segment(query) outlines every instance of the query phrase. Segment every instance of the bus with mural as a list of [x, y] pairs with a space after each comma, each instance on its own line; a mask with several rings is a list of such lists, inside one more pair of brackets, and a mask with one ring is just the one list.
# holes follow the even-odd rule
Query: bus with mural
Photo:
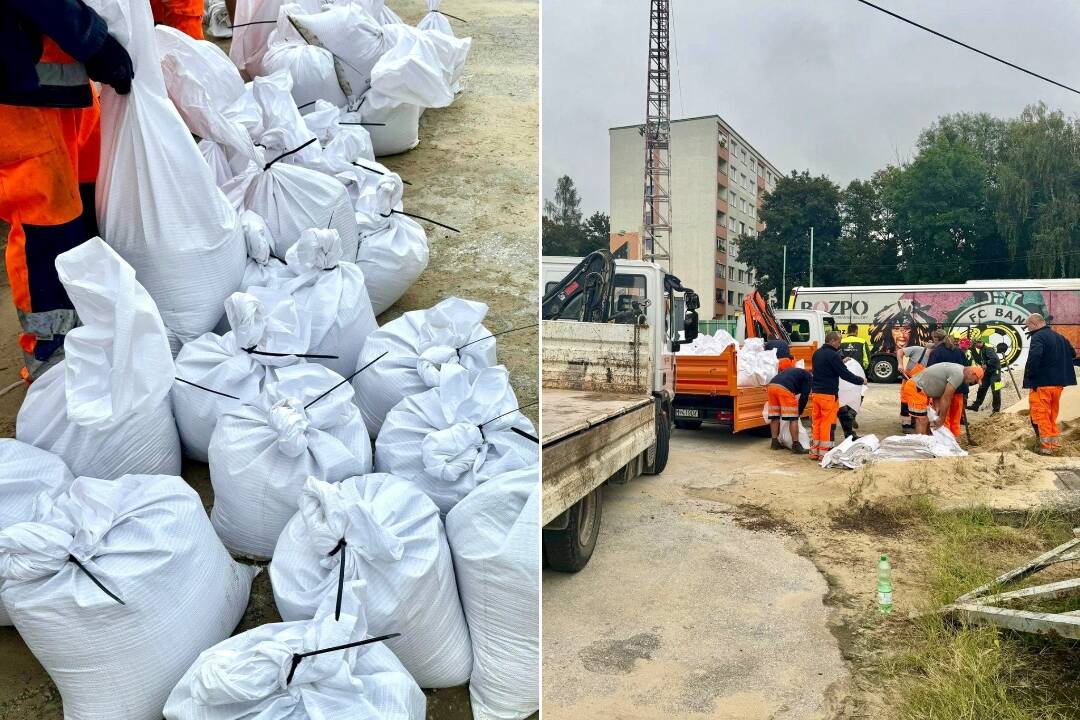
[[894, 382], [899, 379], [895, 355], [896, 349], [911, 344], [927, 344], [933, 331], [940, 328], [959, 338], [983, 336], [1002, 358], [1003, 366], [1024, 364], [1027, 354], [1027, 334], [1022, 324], [1030, 313], [1040, 313], [1080, 351], [1080, 279], [1057, 280], [974, 280], [961, 284], [941, 285], [821, 287], [795, 287], [787, 302], [790, 309], [820, 310], [832, 315], [838, 327], [845, 330], [851, 324], [858, 325], [860, 336], [868, 338], [871, 356], [867, 375], [876, 382]]

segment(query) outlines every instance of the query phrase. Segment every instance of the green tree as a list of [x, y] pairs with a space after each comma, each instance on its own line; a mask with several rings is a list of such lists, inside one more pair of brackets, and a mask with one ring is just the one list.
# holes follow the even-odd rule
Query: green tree
[[837, 262], [838, 240], [841, 226], [839, 212], [840, 188], [825, 176], [812, 177], [807, 170], [799, 173], [793, 171], [791, 175], [779, 178], [772, 192], [765, 196], [759, 217], [767, 227], [757, 238], [739, 237], [737, 260], [746, 264], [756, 273], [758, 289], [767, 294], [774, 290], [779, 297], [783, 276], [783, 248], [787, 246], [787, 289], [809, 283], [810, 227], [814, 228], [815, 285], [825, 285], [842, 281], [842, 270], [832, 269]]
[[898, 281], [897, 259], [897, 239], [891, 230], [890, 223], [891, 214], [887, 211], [882, 197], [887, 175], [880, 171], [869, 181], [854, 180], [843, 190], [840, 200], [841, 233], [838, 243], [838, 256], [837, 269], [840, 273], [840, 283], [847, 285], [889, 284]]
[[1080, 135], [1078, 120], [1066, 118], [1060, 111], [1048, 111], [1044, 104], [1026, 108], [1018, 121], [1011, 124], [998, 170], [996, 225], [1004, 241], [1004, 246], [1011, 258], [1010, 276], [1039, 278], [1080, 276]]
[[582, 255], [597, 249], [610, 247], [610, 216], [597, 210], [583, 223], [582, 228], [584, 236], [584, 243]]
[[1010, 121], [984, 113], [959, 113], [942, 116], [920, 134], [916, 147], [920, 152], [926, 150], [943, 138], [950, 143], [963, 142], [971, 146], [992, 170], [1000, 160], [1010, 129]]
[[557, 180], [554, 199], [545, 201], [544, 210], [544, 216], [550, 219], [553, 223], [567, 227], [575, 227], [580, 226], [582, 219], [582, 214], [580, 206], [580, 198], [573, 181], [569, 176], [564, 175]]
[[582, 223], [582, 212], [580, 208], [580, 197], [571, 178], [563, 175], [557, 182], [554, 199], [545, 201], [542, 222], [542, 242], [544, 254], [581, 257], [596, 249], [609, 247], [610, 219], [608, 215], [599, 211], [595, 212]]
[[950, 140], [942, 135], [920, 152], [913, 162], [887, 181], [886, 201], [890, 207], [898, 236], [899, 263], [902, 280], [910, 284], [961, 282], [973, 277], [973, 269], [986, 267], [975, 263], [981, 258], [993, 257], [999, 246], [988, 205], [988, 164], [970, 144], [963, 140]]

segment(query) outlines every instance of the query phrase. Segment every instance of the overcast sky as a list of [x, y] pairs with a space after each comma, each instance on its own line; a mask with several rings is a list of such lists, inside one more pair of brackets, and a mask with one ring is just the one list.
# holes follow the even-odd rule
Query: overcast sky
[[[884, 165], [910, 159], [918, 132], [940, 115], [960, 111], [985, 111], [998, 116], [1016, 116], [1025, 105], [1042, 101], [1071, 115], [1080, 114], [1080, 96], [996, 63], [851, 0], [672, 0], [674, 40], [672, 47], [672, 118], [719, 114], [782, 171], [808, 169], [815, 174], [824, 173], [840, 184], [867, 176]], [[641, 123], [644, 119], [649, 0], [543, 0], [543, 190], [548, 198], [558, 176], [570, 174], [582, 194], [584, 211], [608, 210], [608, 127]], [[876, 4], [1070, 86], [1080, 88], [1080, 1], [1068, 0], [875, 0]]]

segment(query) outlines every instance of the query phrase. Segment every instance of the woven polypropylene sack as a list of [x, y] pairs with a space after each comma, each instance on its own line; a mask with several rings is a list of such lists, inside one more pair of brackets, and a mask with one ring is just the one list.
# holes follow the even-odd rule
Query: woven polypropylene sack
[[211, 515], [214, 527], [228, 548], [238, 554], [258, 558], [271, 558], [279, 534], [297, 510], [300, 494], [308, 477], [334, 483], [372, 470], [371, 444], [355, 404], [351, 387], [337, 374], [317, 364], [306, 364], [277, 369], [275, 381], [267, 384], [253, 403], [227, 412], [217, 423], [209, 448], [209, 465], [215, 500]]
[[94, 238], [56, 258], [57, 273], [83, 324], [65, 337], [65, 360], [53, 367], [31, 385], [16, 420], [16, 438], [59, 455], [74, 474], [111, 479], [129, 473], [178, 474], [180, 469], [180, 446], [169, 397], [174, 365], [166, 331], [150, 294], [137, 282], [135, 271], [100, 238]]
[[449, 19], [439, 11], [441, 0], [427, 0], [428, 14], [423, 17], [418, 24], [417, 28], [424, 31], [433, 31], [442, 32], [451, 36], [455, 36]]
[[[310, 618], [327, 597], [335, 597], [340, 579], [340, 562], [345, 562], [344, 581], [362, 579], [368, 583], [366, 610], [370, 631], [376, 635], [399, 632], [403, 635], [387, 643], [422, 688], [461, 686], [470, 678], [471, 652], [466, 624], [458, 597], [451, 556], [437, 508], [415, 485], [403, 479], [383, 474], [371, 474], [332, 485], [309, 478], [299, 502], [299, 512], [291, 519], [278, 540], [270, 570], [276, 605], [283, 620]], [[343, 539], [346, 544], [338, 552], [334, 552]]]
[[283, 0], [237, 0], [234, 12], [232, 38], [230, 45], [229, 56], [237, 68], [248, 78], [263, 74], [262, 59], [268, 48], [269, 35], [274, 31], [274, 25], [264, 21], [276, 19]]
[[433, 500], [443, 515], [481, 483], [496, 475], [539, 464], [538, 448], [532, 423], [516, 409], [518, 405], [505, 368], [498, 366], [472, 373], [458, 366], [446, 366], [443, 371], [440, 386], [404, 399], [389, 412], [376, 440], [375, 471], [397, 475], [413, 482]]
[[376, 181], [363, 187], [355, 204], [359, 239], [356, 262], [364, 272], [375, 313], [380, 314], [393, 305], [412, 285], [428, 265], [429, 253], [426, 233], [420, 225], [410, 218], [400, 213], [403, 187], [400, 177], [392, 173], [378, 176]]
[[51, 677], [62, 697], [65, 717], [74, 720], [159, 720], [169, 693], [200, 652], [229, 636], [243, 615], [256, 569], [235, 564], [213, 531], [198, 494], [178, 476], [129, 475], [110, 481], [81, 477], [58, 500], [39, 502], [34, 522], [16, 524], [0, 532], [0, 593], [18, 632]]
[[244, 211], [240, 217], [246, 241], [248, 259], [240, 290], [245, 291], [252, 286], [270, 288], [276, 287], [281, 279], [287, 275], [286, 267], [283, 259], [274, 256], [274, 240], [264, 220], [256, 212]]
[[347, 645], [372, 637], [364, 616], [364, 582], [357, 581], [347, 584], [342, 599], [340, 619], [335, 619], [335, 596], [330, 596], [313, 619], [263, 625], [234, 636], [205, 651], [177, 684], [163, 711], [166, 720], [409, 720], [425, 720], [426, 697], [391, 650], [380, 642], [306, 657], [293, 666], [295, 655]]
[[254, 400], [262, 390], [266, 381], [273, 378], [273, 368], [304, 362], [296, 355], [306, 353], [310, 343], [310, 324], [306, 313], [302, 311], [292, 297], [279, 291], [265, 288], [251, 288], [251, 293], [234, 293], [226, 302], [226, 315], [233, 330], [221, 335], [208, 333], [183, 347], [176, 358], [176, 379], [172, 387], [173, 409], [184, 452], [189, 457], [207, 463], [209, 444], [216, 424], [224, 413]]
[[96, 185], [97, 217], [104, 238], [135, 270], [140, 283], [154, 299], [169, 334], [174, 353], [185, 343], [214, 328], [224, 299], [239, 287], [247, 257], [237, 215], [217, 186], [192, 137], [166, 93], [149, 5], [135, 0], [91, 0], [87, 3], [107, 20], [110, 32], [129, 50], [135, 71], [130, 93], [122, 96], [106, 86], [101, 93], [101, 164]]
[[[0, 442], [0, 497], [4, 498], [0, 506], [0, 530], [13, 524], [32, 520], [37, 497], [43, 493], [53, 498], [66, 491], [74, 479], [69, 469], [57, 455], [11, 438], [2, 438]], [[12, 624], [0, 598], [0, 627]]]
[[488, 309], [485, 304], [451, 297], [426, 310], [411, 311], [379, 328], [369, 336], [359, 356], [357, 369], [372, 363], [352, 380], [364, 420], [372, 437], [377, 436], [387, 413], [405, 397], [423, 392], [439, 385], [443, 368], [457, 364], [473, 373], [496, 364], [496, 342], [482, 323]]
[[[364, 123], [372, 123], [369, 130], [375, 157], [382, 157], [395, 155], [407, 152], [415, 148], [419, 143], [419, 124], [422, 108], [413, 104], [396, 102], [383, 96], [381, 100], [366, 102], [360, 109]], [[371, 89], [365, 97], [372, 98], [380, 98], [380, 92]]]
[[[337, 105], [344, 105], [347, 99], [339, 84], [333, 56], [326, 49], [304, 43], [285, 40], [272, 43], [262, 59], [264, 71], [269, 74], [282, 70], [287, 71], [293, 80], [292, 95], [298, 106], [303, 106], [321, 99], [329, 101]], [[285, 14], [286, 10], [283, 6], [281, 13]]]
[[370, 86], [371, 72], [378, 60], [390, 47], [382, 26], [364, 7], [356, 3], [334, 5], [322, 13], [293, 16], [297, 32], [308, 42], [332, 55], [340, 88], [348, 98], [360, 98]]
[[424, 107], [447, 107], [454, 99], [454, 75], [458, 62], [463, 63], [471, 43], [471, 39], [458, 39], [448, 35], [425, 32], [402, 23], [384, 27], [388, 48], [371, 70], [371, 89], [378, 94], [364, 103], [375, 101], [377, 107], [386, 107], [403, 103]]
[[311, 359], [345, 377], [350, 376], [357, 367], [357, 359], [367, 337], [378, 328], [366, 287], [365, 276], [356, 264], [342, 260], [342, 243], [336, 229], [316, 229], [304, 230], [296, 244], [289, 249], [286, 258], [286, 271], [289, 275], [281, 280], [280, 289], [294, 298], [301, 313], [307, 317], [311, 326], [311, 355], [327, 355]]
[[521, 720], [537, 711], [539, 704], [539, 546], [539, 471], [534, 468], [500, 475], [477, 487], [447, 515], [446, 528], [453, 556], [461, 598], [470, 629], [473, 651], [473, 669], [470, 684], [473, 717], [477, 720]]
[[451, 89], [456, 93], [460, 93], [462, 89], [462, 79], [464, 68], [471, 45], [471, 38], [457, 39], [448, 18], [439, 11], [441, 0], [426, 0], [430, 12], [423, 17], [416, 27], [420, 30], [429, 33], [437, 33], [445, 37], [436, 36], [429, 38], [434, 44], [438, 51], [443, 64], [449, 71], [451, 79]]

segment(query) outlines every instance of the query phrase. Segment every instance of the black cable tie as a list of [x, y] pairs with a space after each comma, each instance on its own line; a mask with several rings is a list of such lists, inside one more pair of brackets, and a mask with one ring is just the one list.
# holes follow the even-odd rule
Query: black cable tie
[[264, 171], [269, 170], [272, 165], [283, 158], [296, 153], [310, 145], [318, 140], [318, 137], [311, 139], [294, 149], [283, 153], [267, 163], [264, 167]]
[[248, 348], [243, 348], [245, 352], [251, 354], [272, 357], [293, 357], [309, 359], [324, 359], [333, 360], [340, 359], [339, 356], [333, 355], [311, 354], [289, 353], [279, 353], [257, 350], [255, 345]]
[[[387, 175], [384, 172], [367, 166], [352, 160], [351, 164], [368, 172], [383, 176]], [[411, 186], [412, 183], [404, 179], [399, 177], [399, 178], [403, 184]]]
[[359, 641], [319, 650], [311, 651], [303, 653], [294, 653], [292, 657], [292, 665], [289, 673], [287, 677], [287, 684], [291, 683], [296, 669], [301, 661], [305, 658], [325, 653], [349, 649], [387, 640], [402, 636], [401, 633], [391, 633], [382, 636], [374, 637]]
[[408, 217], [428, 222], [460, 234], [461, 231], [453, 227], [420, 215], [410, 213], [393, 209], [391, 209], [390, 213], [384, 214], [379, 213], [381, 217], [389, 217], [393, 214], [397, 214], [404, 215]]
[[272, 20], [252, 21], [235, 25], [230, 25], [228, 29], [233, 29], [245, 27], [254, 25], [267, 24], [276, 24], [278, 20]]
[[319, 99], [311, 101], [310, 101], [301, 105], [297, 106], [297, 110], [302, 109], [313, 105], [317, 103]]
[[518, 327], [492, 334], [469, 342], [455, 349], [458, 351], [475, 343], [485, 340], [493, 338], [497, 336], [517, 331], [538, 327], [539, 323]]
[[532, 402], [518, 407], [510, 411], [504, 413], [489, 420], [479, 424], [478, 428], [482, 430], [484, 426], [493, 422], [501, 418], [537, 404], [540, 401], [534, 401]]
[[371, 126], [382, 127], [386, 126], [386, 123], [368, 122], [359, 122], [343, 121], [339, 121], [337, 124], [347, 126]]
[[[340, 615], [343, 597], [343, 588], [345, 576], [345, 553], [342, 551], [339, 563], [339, 579], [337, 591], [335, 611], [335, 621], [340, 620]], [[331, 557], [344, 549], [347, 544], [346, 538], [342, 537], [334, 548], [328, 555]]]
[[176, 376], [175, 379], [180, 382], [211, 393], [235, 400], [240, 400], [240, 397], [235, 396], [206, 387]]
[[540, 442], [538, 437], [534, 436], [519, 428], [515, 427], [510, 427], [511, 431], [538, 444]]
[[388, 351], [384, 351], [383, 353], [360, 368], [341, 382], [337, 384], [304, 406], [305, 410], [315, 403], [332, 393], [335, 390], [345, 384], [350, 382], [353, 378], [365, 370], [381, 358], [388, 354]]
[[439, 9], [436, 9], [431, 11], [459, 21], [463, 23], [468, 24], [468, 22], [462, 18], [452, 15], [443, 11]]
[[331, 228], [333, 219], [336, 212], [336, 207], [331, 213], [329, 221], [327, 225], [326, 229], [330, 229]]
[[107, 595], [121, 605], [125, 605], [127, 604], [116, 595], [105, 587], [73, 554], [69, 554], [68, 560], [74, 563], [82, 572], [86, 574], [93, 583]]

